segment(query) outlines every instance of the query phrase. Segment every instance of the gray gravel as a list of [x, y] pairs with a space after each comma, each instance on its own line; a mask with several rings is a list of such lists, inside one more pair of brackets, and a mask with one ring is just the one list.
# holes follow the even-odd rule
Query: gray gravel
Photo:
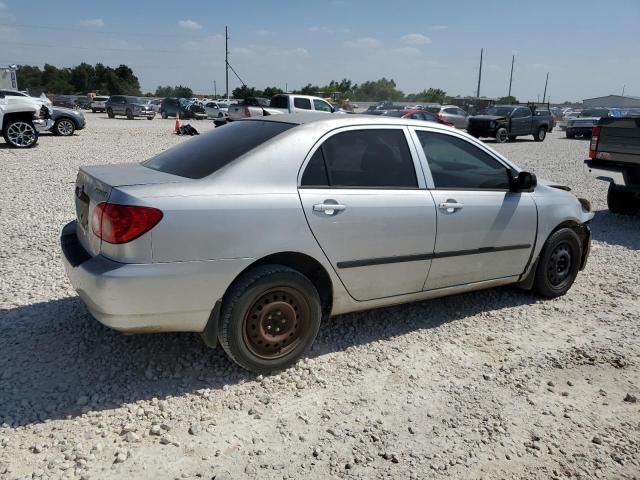
[[[325, 322], [309, 357], [282, 374], [265, 378], [252, 376], [228, 361], [220, 350], [207, 350], [196, 334], [122, 336], [101, 326], [89, 316], [65, 278], [59, 257], [58, 231], [74, 214], [72, 196], [76, 170], [83, 164], [116, 163], [142, 160], [184, 139], [172, 135], [173, 120], [109, 120], [102, 114], [88, 114], [88, 128], [67, 139], [43, 135], [35, 150], [13, 151], [0, 144], [0, 403], [0, 479], [29, 478], [218, 478], [296, 479], [301, 478], [433, 478], [490, 479], [638, 478], [640, 470], [640, 343], [640, 219], [608, 214], [605, 203], [606, 185], [587, 177], [582, 165], [588, 146], [584, 140], [567, 140], [554, 131], [542, 145], [525, 139], [496, 148], [540, 177], [569, 184], [577, 194], [591, 199], [597, 212], [593, 225], [593, 252], [588, 266], [567, 296], [548, 302], [509, 287], [340, 317]], [[201, 132], [211, 128], [210, 122], [193, 122]]]

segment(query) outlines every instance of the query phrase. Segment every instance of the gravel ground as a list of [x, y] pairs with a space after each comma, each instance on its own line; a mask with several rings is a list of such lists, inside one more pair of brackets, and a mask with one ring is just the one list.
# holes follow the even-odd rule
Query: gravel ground
[[[25, 151], [10, 150], [0, 142], [0, 425], [0, 478], [135, 478], [296, 479], [300, 478], [619, 479], [640, 478], [640, 321], [640, 219], [611, 215], [605, 206], [606, 184], [587, 177], [581, 164], [588, 147], [584, 140], [566, 140], [560, 132], [551, 133], [543, 144], [524, 139], [495, 148], [540, 177], [569, 184], [578, 195], [592, 199], [597, 214], [593, 222], [593, 248], [589, 264], [566, 297], [544, 302], [528, 292], [503, 288], [339, 317], [326, 321], [309, 356], [285, 373], [265, 378], [252, 376], [228, 361], [221, 350], [206, 350], [197, 334], [123, 336], [103, 327], [89, 316], [67, 281], [59, 258], [58, 235], [60, 227], [74, 216], [72, 199], [74, 179], [79, 165], [140, 161], [184, 139], [172, 135], [173, 120], [108, 120], [103, 114], [88, 114], [88, 127], [69, 139], [42, 135], [37, 148]], [[213, 126], [208, 122], [190, 122], [203, 132]]]

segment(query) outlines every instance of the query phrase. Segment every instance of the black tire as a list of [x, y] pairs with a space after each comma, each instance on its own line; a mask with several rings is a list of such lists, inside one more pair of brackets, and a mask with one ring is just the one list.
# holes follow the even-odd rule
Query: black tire
[[112, 109], [110, 108], [109, 107], [106, 111], [108, 116], [108, 118], [115, 118], [115, 115]]
[[149, 116], [145, 118], [147, 118], [147, 120], [153, 120], [154, 117]]
[[547, 132], [546, 127], [543, 126], [538, 128], [538, 129], [534, 134], [534, 141], [538, 142], [542, 142], [546, 138], [546, 134]]
[[163, 119], [167, 119], [168, 117], [167, 113], [164, 111], [161, 112], [161, 116]]
[[51, 130], [54, 135], [61, 136], [71, 136], [75, 133], [76, 125], [72, 119], [64, 117], [66, 118], [61, 118], [57, 120]]
[[503, 143], [507, 142], [508, 138], [509, 138], [507, 129], [505, 127], [501, 127], [496, 131], [495, 138], [497, 143]]
[[579, 270], [582, 256], [582, 247], [578, 235], [572, 230], [568, 228], [561, 228], [553, 233], [548, 239], [543, 248], [538, 260], [533, 287], [534, 291], [540, 295], [549, 298], [555, 298], [566, 294], [573, 284]]
[[127, 109], [125, 113], [128, 120], [133, 120], [134, 118], [133, 114], [131, 109]]
[[575, 137], [575, 133], [573, 131], [567, 130], [566, 131], [566, 138], [570, 139], [574, 139]]
[[640, 210], [640, 197], [637, 193], [628, 191], [620, 188], [610, 182], [607, 197], [607, 204], [610, 212], [612, 213], [624, 215], [636, 215]]
[[4, 125], [3, 136], [8, 145], [14, 148], [31, 148], [37, 143], [38, 137], [38, 132], [32, 122], [25, 119], [8, 120]]
[[91, 109], [92, 113], [96, 113], [97, 111], [98, 110], [93, 108]]
[[[240, 366], [255, 373], [267, 374], [284, 369], [294, 364], [308, 349], [315, 339], [321, 322], [322, 314], [320, 299], [316, 289], [309, 279], [297, 271], [281, 265], [263, 265], [250, 270], [237, 279], [225, 295], [221, 309], [220, 326], [218, 337], [221, 345], [229, 357]], [[280, 331], [280, 326], [284, 333], [270, 333]]]

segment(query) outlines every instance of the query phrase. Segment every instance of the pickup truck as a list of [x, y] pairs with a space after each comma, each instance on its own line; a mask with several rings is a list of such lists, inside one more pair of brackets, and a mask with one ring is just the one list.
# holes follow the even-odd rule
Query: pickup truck
[[468, 117], [467, 132], [476, 138], [483, 137], [495, 138], [498, 143], [503, 143], [509, 140], [513, 140], [519, 136], [533, 135], [535, 141], [540, 142], [546, 138], [546, 133], [552, 130], [552, 118], [547, 107], [538, 109], [535, 104], [521, 105], [496, 105], [486, 110], [484, 114]]
[[0, 90], [0, 132], [9, 146], [13, 148], [31, 148], [37, 143], [39, 132], [50, 128], [55, 124], [51, 118], [52, 110], [52, 104], [43, 93], [40, 98], [31, 97], [24, 93], [12, 90]]
[[593, 126], [595, 126], [602, 117], [624, 117], [624, 111], [616, 108], [596, 108], [583, 110], [577, 117], [567, 119], [565, 126], [566, 137], [572, 139], [578, 136], [587, 137], [591, 135]]
[[640, 213], [640, 115], [626, 118], [607, 117], [601, 118], [592, 130], [589, 152], [589, 159], [584, 161], [589, 172], [598, 179], [609, 182], [607, 198], [607, 204], [610, 212], [619, 214], [632, 215]]
[[229, 107], [228, 116], [229, 121], [237, 120], [242, 118], [290, 113], [313, 112], [332, 113], [336, 110], [326, 101], [319, 97], [303, 95], [287, 94], [279, 94], [272, 97], [267, 106], [262, 98], [249, 98], [240, 104]]

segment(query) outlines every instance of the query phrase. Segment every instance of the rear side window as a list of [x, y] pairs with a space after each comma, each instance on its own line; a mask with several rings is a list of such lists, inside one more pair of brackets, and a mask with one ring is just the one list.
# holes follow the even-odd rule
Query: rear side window
[[252, 120], [234, 122], [218, 128], [182, 143], [142, 163], [146, 167], [163, 172], [193, 179], [201, 179], [213, 173], [263, 143], [295, 126], [291, 124], [268, 121], [257, 121]]
[[316, 152], [308, 164], [302, 178], [302, 186], [321, 186], [363, 188], [418, 188], [417, 180], [412, 157], [403, 131], [398, 129], [367, 129], [343, 132], [330, 137]]
[[294, 97], [294, 107], [300, 109], [311, 110], [311, 103], [310, 99], [306, 98], [300, 98], [296, 97], [295, 99]]
[[275, 108], [279, 108], [284, 109], [288, 108], [288, 97], [284, 96], [274, 96], [273, 98], [272, 96], [270, 103], [270, 107]]
[[507, 169], [503, 165], [486, 153], [466, 140], [450, 135], [421, 131], [416, 131], [417, 135], [425, 152], [436, 189], [509, 190], [510, 186], [510, 179]]

